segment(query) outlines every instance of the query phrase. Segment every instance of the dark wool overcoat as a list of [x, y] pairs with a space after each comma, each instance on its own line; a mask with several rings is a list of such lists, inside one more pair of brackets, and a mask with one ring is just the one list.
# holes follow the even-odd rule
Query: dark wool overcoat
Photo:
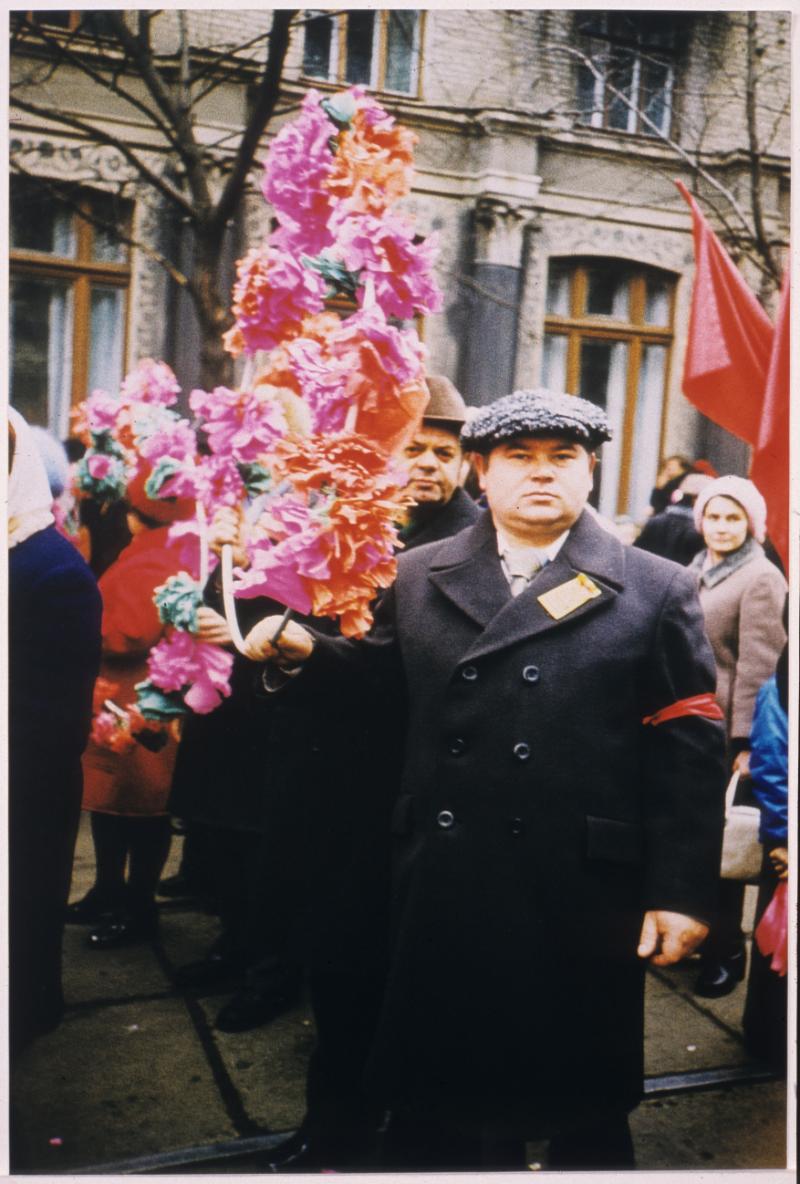
[[[642, 1091], [643, 967], [635, 952], [644, 910], [658, 908], [707, 919], [713, 907], [720, 851], [724, 781], [722, 726], [706, 718], [682, 717], [653, 727], [642, 719], [679, 700], [714, 691], [714, 667], [691, 574], [669, 561], [623, 546], [584, 512], [558, 555], [517, 599], [512, 599], [500, 566], [490, 515], [451, 539], [401, 555], [396, 585], [385, 599], [371, 636], [359, 643], [320, 638], [308, 666], [324, 678], [340, 670], [344, 686], [356, 668], [399, 721], [408, 713], [402, 785], [394, 810], [393, 924], [387, 988], [367, 1074], [371, 1087], [389, 1103], [443, 1104], [517, 1126], [522, 1134], [583, 1107], [636, 1105]], [[581, 573], [589, 574], [601, 594], [556, 621], [537, 598]], [[393, 770], [375, 768], [378, 781]]]

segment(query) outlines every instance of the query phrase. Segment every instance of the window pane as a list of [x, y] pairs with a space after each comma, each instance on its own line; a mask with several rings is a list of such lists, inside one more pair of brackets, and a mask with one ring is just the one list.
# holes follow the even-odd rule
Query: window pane
[[350, 83], [363, 83], [368, 85], [372, 83], [373, 40], [374, 33], [375, 14], [371, 12], [350, 10], [347, 14], [346, 61], [346, 81]]
[[544, 346], [542, 364], [541, 385], [547, 389], [558, 392], [566, 391], [567, 373], [567, 355], [568, 339], [566, 335], [547, 334], [544, 339]]
[[[308, 21], [305, 30], [303, 73], [307, 76], [326, 79], [335, 77], [335, 72], [332, 68], [332, 49], [334, 45], [334, 19], [329, 16], [319, 15]], [[307, 13], [307, 18], [312, 15], [313, 10]]]
[[[625, 50], [613, 49], [606, 77], [607, 83], [627, 98], [631, 99], [634, 89], [634, 73], [636, 66], [636, 60], [633, 54]], [[625, 101], [609, 90], [607, 97], [607, 110], [606, 127], [623, 131], [632, 130], [629, 125], [636, 117]]]
[[43, 185], [30, 181], [16, 178], [12, 180], [11, 197], [11, 248], [41, 252], [69, 258], [74, 257], [76, 246], [73, 215], [70, 209], [63, 205]]
[[97, 388], [114, 391], [122, 376], [122, 364], [125, 294], [122, 289], [93, 285], [91, 292], [89, 371], [88, 393]]
[[636, 520], [640, 520], [645, 516], [649, 503], [650, 493], [655, 481], [658, 464], [667, 351], [667, 347], [660, 345], [645, 345], [642, 349], [642, 357], [638, 387], [633, 446], [634, 463], [632, 468], [629, 498], [629, 511]]
[[574, 269], [551, 261], [548, 272], [548, 285], [546, 303], [546, 311], [551, 314], [567, 317], [570, 313], [570, 280]]
[[614, 438], [603, 446], [599, 476], [599, 494], [598, 507], [601, 513], [613, 518], [617, 511], [628, 358], [628, 345], [624, 342], [610, 342], [585, 339], [581, 342], [580, 365], [580, 395], [605, 408]]
[[659, 326], [668, 326], [670, 319], [670, 301], [672, 286], [667, 281], [655, 278], [648, 278], [647, 282], [645, 306], [645, 324]]
[[70, 20], [71, 14], [70, 10], [52, 10], [48, 11], [33, 11], [32, 18], [35, 23], [66, 29], [70, 29]]
[[111, 224], [108, 230], [96, 223], [92, 223], [92, 259], [99, 262], [124, 262], [126, 258], [126, 248], [114, 232], [113, 227], [117, 225], [124, 229], [126, 218], [126, 214], [110, 194], [92, 194], [92, 206], [94, 214], [103, 222]]
[[66, 436], [68, 425], [69, 391], [71, 376], [72, 303], [70, 286], [62, 281], [27, 279], [14, 279], [11, 288], [11, 364], [10, 387], [11, 401], [29, 422], [49, 427], [60, 436]]
[[626, 321], [629, 319], [629, 287], [630, 277], [627, 271], [612, 267], [606, 266], [588, 266], [587, 271], [587, 285], [586, 314], [592, 316], [607, 316]]
[[[669, 130], [670, 118], [672, 71], [667, 64], [643, 58], [641, 64], [642, 78], [640, 103], [643, 112], [661, 133], [666, 135]], [[642, 121], [641, 129], [644, 134], [657, 134], [652, 127]]]
[[385, 89], [410, 94], [414, 89], [415, 75], [415, 44], [418, 19], [418, 13], [412, 10], [388, 10], [387, 15], [387, 45], [386, 54]]

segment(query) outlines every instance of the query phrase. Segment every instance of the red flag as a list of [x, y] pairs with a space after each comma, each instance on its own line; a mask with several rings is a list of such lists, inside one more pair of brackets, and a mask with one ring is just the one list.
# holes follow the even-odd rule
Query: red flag
[[751, 465], [750, 476], [766, 500], [768, 512], [767, 522], [769, 537], [781, 557], [785, 571], [789, 572], [790, 428], [790, 287], [788, 266], [784, 277], [775, 327], [773, 347], [764, 393], [761, 428]]
[[676, 181], [676, 185], [692, 210], [696, 267], [683, 380], [683, 393], [707, 417], [753, 446], [758, 442], [763, 395], [770, 358], [773, 335], [771, 322], [682, 182]]

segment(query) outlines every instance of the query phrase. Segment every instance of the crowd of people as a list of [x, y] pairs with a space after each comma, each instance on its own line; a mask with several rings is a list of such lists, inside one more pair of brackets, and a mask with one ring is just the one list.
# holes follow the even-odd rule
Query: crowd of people
[[[294, 617], [275, 640], [284, 606], [262, 598], [238, 603], [247, 654], [235, 654], [230, 696], [211, 714], [190, 716], [158, 744], [117, 754], [88, 741], [93, 701], [128, 701], [162, 630], [152, 593], [182, 566], [169, 526], [193, 513], [192, 503], [148, 498], [142, 471], [129, 483], [124, 510], [86, 506], [75, 546], [54, 527], [50, 504], [65, 483], [57, 449], [12, 411], [9, 479], [11, 782], [11, 1015], [14, 1054], [59, 1021], [61, 925], [85, 924], [87, 945], [101, 955], [157, 934], [159, 896], [193, 896], [220, 914], [220, 935], [202, 958], [176, 971], [181, 990], [228, 984], [233, 992], [215, 1022], [225, 1032], [266, 1024], [308, 992], [317, 1029], [303, 1127], [263, 1166], [273, 1171], [377, 1166], [396, 1169], [521, 1168], [524, 1138], [549, 1136], [551, 1169], [634, 1167], [628, 1115], [641, 1097], [644, 968], [699, 956], [695, 991], [706, 998], [728, 994], [746, 977], [742, 882], [719, 878], [725, 785], [734, 773], [762, 810], [763, 861], [757, 921], [787, 873], [788, 703], [787, 583], [768, 541], [765, 501], [751, 482], [676, 455], [664, 461], [644, 524], [604, 521], [590, 503], [597, 454], [610, 433], [603, 410], [577, 397], [525, 390], [474, 411], [446, 378], [431, 376], [425, 417], [399, 454], [413, 503], [401, 525], [398, 581], [380, 599], [372, 632], [362, 641], [345, 640], [329, 620]], [[744, 1019], [747, 1046], [778, 1070], [785, 1064], [786, 981], [753, 944]], [[86, 897], [66, 905], [80, 805], [90, 814], [97, 877]], [[199, 638], [232, 648], [217, 571], [209, 579], [198, 615]], [[249, 513], [225, 509], [209, 528], [212, 551], [231, 544], [241, 560]], [[175, 830], [184, 835], [180, 872], [160, 880]]]

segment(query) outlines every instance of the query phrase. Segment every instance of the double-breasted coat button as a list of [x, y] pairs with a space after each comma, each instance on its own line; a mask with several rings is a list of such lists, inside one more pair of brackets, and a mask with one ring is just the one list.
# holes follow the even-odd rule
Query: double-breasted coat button
[[523, 669], [522, 674], [523, 680], [531, 684], [539, 681], [540, 676], [540, 672], [538, 667], [534, 665], [526, 665]]
[[531, 754], [531, 749], [529, 744], [525, 742], [519, 742], [514, 745], [513, 752], [514, 756], [519, 760], [523, 761], [529, 758]]
[[455, 819], [453, 813], [448, 810], [443, 810], [438, 813], [436, 821], [439, 827], [443, 829], [448, 829], [453, 826]]
[[450, 741], [449, 750], [453, 756], [460, 756], [466, 749], [466, 742], [463, 738], [457, 737]]
[[477, 680], [478, 676], [477, 668], [473, 665], [469, 665], [462, 668], [461, 675], [462, 679], [469, 682]]
[[510, 820], [509, 828], [512, 835], [518, 836], [522, 834], [524, 829], [523, 821], [519, 818], [514, 818]]

